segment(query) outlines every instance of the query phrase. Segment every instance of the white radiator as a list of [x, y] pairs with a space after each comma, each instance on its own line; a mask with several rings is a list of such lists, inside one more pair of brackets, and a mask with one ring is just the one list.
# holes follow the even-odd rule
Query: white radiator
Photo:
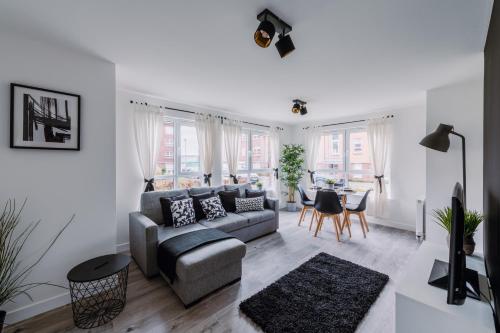
[[416, 205], [417, 210], [416, 211], [416, 236], [417, 240], [422, 241], [425, 239], [425, 199], [426, 198], [422, 197], [421, 198], [417, 198]]

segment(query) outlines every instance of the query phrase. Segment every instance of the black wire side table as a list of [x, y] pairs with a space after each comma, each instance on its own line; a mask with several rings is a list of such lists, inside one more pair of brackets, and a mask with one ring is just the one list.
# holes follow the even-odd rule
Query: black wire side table
[[112, 254], [95, 258], [84, 262], [71, 269], [67, 276], [69, 282], [73, 314], [73, 318], [76, 326], [83, 329], [88, 329], [100, 326], [112, 320], [121, 313], [126, 303], [126, 298], [128, 275], [130, 260], [129, 256], [118, 254]]

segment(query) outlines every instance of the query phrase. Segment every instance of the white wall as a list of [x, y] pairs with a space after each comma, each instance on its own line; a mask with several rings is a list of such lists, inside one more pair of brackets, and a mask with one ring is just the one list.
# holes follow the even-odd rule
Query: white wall
[[[28, 202], [22, 217], [24, 224], [41, 219], [42, 223], [26, 245], [23, 257], [30, 261], [45, 246], [72, 214], [76, 214], [75, 222], [70, 226], [41, 263], [32, 273], [27, 282], [38, 282], [49, 281], [56, 284], [67, 286], [66, 274], [72, 266], [90, 258], [115, 251], [116, 229], [115, 200], [115, 67], [112, 63], [62, 47], [1, 30], [0, 35], [1, 55], [0, 68], [0, 117], [1, 130], [0, 151], [1, 163], [0, 182], [0, 204], [14, 197], [19, 202], [28, 197]], [[9, 85], [12, 82], [81, 94], [81, 152], [19, 149], [9, 149]], [[67, 290], [46, 286], [33, 289], [34, 304], [23, 295], [5, 307], [8, 312], [7, 323], [11, 323], [70, 302]]]
[[[467, 208], [482, 212], [483, 204], [483, 75], [479, 77], [433, 89], [427, 92], [427, 132], [429, 133], [435, 130], [439, 123], [449, 124], [454, 126], [456, 132], [463, 134], [466, 138], [467, 172]], [[450, 136], [451, 145], [447, 153], [426, 149], [427, 159], [426, 203], [427, 207], [427, 240], [445, 245], [446, 232], [435, 224], [431, 215], [432, 210], [451, 205], [451, 195], [455, 182], [462, 182], [461, 141], [457, 136]], [[482, 253], [482, 227], [480, 226], [475, 238], [477, 244], [476, 251]]]
[[[283, 127], [285, 130], [282, 136], [283, 140], [282, 144], [288, 142], [290, 127], [283, 124], [261, 120], [253, 119], [249, 117], [242, 117], [237, 115], [214, 111], [191, 106], [178, 104], [159, 98], [122, 90], [118, 90], [117, 95], [117, 107], [116, 130], [117, 144], [116, 148], [117, 154], [116, 182], [117, 202], [116, 210], [117, 218], [117, 248], [119, 252], [128, 249], [128, 213], [139, 210], [139, 204], [140, 196], [145, 187], [138, 160], [135, 146], [133, 130], [133, 113], [134, 107], [130, 104], [130, 100], [146, 102], [150, 104], [166, 106], [186, 110], [198, 112], [214, 113], [227, 116], [233, 119], [237, 119], [244, 120], [260, 124]], [[177, 118], [194, 120], [193, 115], [175, 111], [167, 110], [165, 114]], [[220, 169], [218, 163], [216, 163], [213, 179], [213, 185], [219, 185], [221, 181], [217, 169]]]
[[[368, 217], [371, 222], [413, 231], [415, 230], [416, 198], [425, 195], [425, 151], [417, 144], [426, 133], [425, 122], [426, 112], [423, 100], [421, 105], [384, 110], [383, 112], [371, 113], [350, 118], [342, 118], [332, 119], [316, 124], [322, 124], [346, 122], [383, 116], [384, 115], [393, 114], [393, 141], [389, 174], [385, 176], [390, 179], [390, 195], [383, 218]], [[303, 129], [304, 125], [294, 127], [296, 143], [303, 143]], [[347, 128], [360, 125], [359, 124], [348, 125], [333, 126], [328, 128]]]

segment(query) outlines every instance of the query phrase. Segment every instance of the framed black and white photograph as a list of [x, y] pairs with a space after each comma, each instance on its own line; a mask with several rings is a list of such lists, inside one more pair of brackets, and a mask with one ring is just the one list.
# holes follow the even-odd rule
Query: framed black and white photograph
[[65, 150], [80, 150], [80, 95], [11, 83], [11, 108], [10, 131], [10, 148], [16, 148], [46, 149]]

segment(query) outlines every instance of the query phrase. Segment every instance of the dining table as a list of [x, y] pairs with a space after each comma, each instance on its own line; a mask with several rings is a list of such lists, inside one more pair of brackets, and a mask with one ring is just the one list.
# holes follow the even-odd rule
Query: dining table
[[317, 191], [322, 190], [334, 190], [338, 195], [341, 200], [343, 207], [346, 203], [353, 204], [358, 204], [362, 199], [365, 192], [363, 191], [347, 190], [343, 188], [332, 189], [328, 188], [316, 188], [310, 187], [305, 191], [310, 200], [314, 201], [316, 196]]

